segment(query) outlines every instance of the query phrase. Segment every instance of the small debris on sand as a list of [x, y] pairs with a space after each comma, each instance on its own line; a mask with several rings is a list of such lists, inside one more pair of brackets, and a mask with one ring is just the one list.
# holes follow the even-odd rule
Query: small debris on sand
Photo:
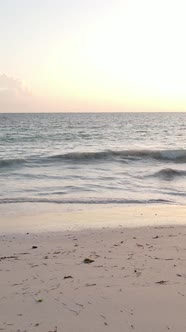
[[89, 258], [86, 258], [82, 261], [86, 264], [89, 264], [94, 262], [94, 260]]
[[155, 283], [163, 285], [167, 283], [168, 283], [168, 281], [162, 280]]

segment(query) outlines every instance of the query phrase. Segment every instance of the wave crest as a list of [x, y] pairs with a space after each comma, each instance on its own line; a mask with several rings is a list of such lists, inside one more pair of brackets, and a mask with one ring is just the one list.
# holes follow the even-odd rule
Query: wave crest
[[110, 159], [119, 158], [124, 160], [131, 159], [153, 159], [165, 161], [184, 162], [186, 162], [186, 150], [182, 149], [184, 150], [123, 150], [119, 151], [115, 150], [108, 150], [92, 152], [74, 152], [58, 155], [51, 156], [50, 158], [58, 160], [62, 159], [63, 160], [71, 160], [76, 161], [92, 160], [97, 159], [95, 160]]
[[17, 158], [13, 159], [0, 159], [0, 168], [7, 167], [12, 167], [12, 166], [24, 164], [26, 162], [25, 159], [22, 159]]
[[172, 180], [176, 177], [179, 177], [186, 176], [186, 171], [181, 170], [177, 170], [170, 168], [166, 168], [164, 169], [163, 169], [155, 173], [153, 176], [160, 178], [163, 178], [165, 180]]
[[45, 157], [22, 159], [17, 158], [13, 159], [0, 159], [0, 168], [10, 167], [20, 165], [26, 164], [28, 165], [32, 163], [38, 164], [56, 162], [61, 162], [59, 161], [68, 162], [75, 162], [80, 163], [87, 162], [85, 163], [96, 161], [109, 161], [126, 162], [135, 161], [152, 160], [154, 159], [160, 161], [171, 161], [175, 163], [186, 163], [186, 150], [124, 150], [120, 151], [114, 150], [105, 150], [103, 151], [99, 151], [91, 152], [87, 151], [81, 152], [75, 152], [67, 153]]

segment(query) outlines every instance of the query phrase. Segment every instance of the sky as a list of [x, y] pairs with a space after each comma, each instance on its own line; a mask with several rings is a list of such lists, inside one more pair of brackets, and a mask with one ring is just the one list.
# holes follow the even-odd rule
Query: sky
[[35, 0], [0, 0], [0, 112], [55, 112], [148, 111], [186, 111], [186, 45], [185, 41], [186, 25], [185, 15], [186, 11], [186, 0]]

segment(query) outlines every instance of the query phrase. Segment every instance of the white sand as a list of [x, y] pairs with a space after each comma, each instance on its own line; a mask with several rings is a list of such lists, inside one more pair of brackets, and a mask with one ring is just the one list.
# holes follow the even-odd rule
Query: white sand
[[[169, 331], [182, 332], [186, 331], [186, 226], [163, 226], [135, 228], [127, 228], [123, 226], [113, 229], [104, 228], [75, 231], [35, 233], [24, 234], [22, 226], [17, 228], [23, 233], [0, 235], [0, 331], [17, 332], [28, 332], [32, 331], [47, 332], [84, 332], [107, 331], [118, 332], [122, 331], [152, 332]], [[160, 209], [157, 224], [165, 221], [173, 220], [173, 210], [169, 209]], [[155, 211], [144, 208], [143, 212], [135, 210], [136, 218], [142, 213], [141, 220], [144, 216], [151, 218]], [[176, 208], [174, 215], [175, 223], [177, 213], [179, 222], [184, 222], [184, 216], [182, 208]], [[87, 265], [83, 262], [86, 257], [95, 261]], [[8, 219], [4, 218], [0, 221], [5, 232], [5, 223]], [[122, 223], [115, 216], [115, 222]], [[103, 215], [98, 214], [100, 219], [104, 219]], [[125, 211], [125, 217], [131, 213]], [[29, 228], [27, 223], [25, 230]], [[38, 247], [32, 250], [32, 246]], [[50, 218], [52, 225], [52, 214]], [[33, 216], [34, 221], [37, 216]]]

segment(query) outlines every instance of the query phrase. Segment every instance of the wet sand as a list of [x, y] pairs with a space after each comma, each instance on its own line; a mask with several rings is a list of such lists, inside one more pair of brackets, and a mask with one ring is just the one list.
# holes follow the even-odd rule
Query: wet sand
[[78, 230], [94, 228], [111, 227], [117, 227], [121, 226], [126, 227], [157, 226], [168, 225], [186, 225], [186, 206], [180, 205], [151, 205], [139, 204], [141, 205], [115, 206], [110, 207], [106, 205], [97, 206], [93, 205], [82, 206], [80, 205], [75, 206], [73, 211], [62, 205], [52, 205], [52, 207], [48, 206], [49, 210], [39, 212], [35, 212], [35, 206], [33, 206], [33, 212], [31, 212], [31, 208], [27, 211], [11, 214], [7, 211], [5, 215], [0, 215], [0, 223], [1, 233], [5, 233], [46, 232], [55, 231]]

